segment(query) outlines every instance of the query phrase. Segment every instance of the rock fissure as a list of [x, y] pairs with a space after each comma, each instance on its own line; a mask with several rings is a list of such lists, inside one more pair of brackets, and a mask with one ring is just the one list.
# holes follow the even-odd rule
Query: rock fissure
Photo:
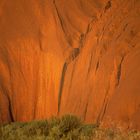
[[91, 22], [88, 24], [87, 29], [85, 34], [81, 34], [79, 44], [79, 48], [73, 48], [73, 49], [69, 56], [66, 60], [66, 61], [63, 66], [61, 79], [60, 82], [60, 87], [58, 95], [58, 113], [56, 114], [59, 114], [61, 106], [61, 100], [63, 89], [64, 82], [65, 78], [65, 73], [66, 75], [67, 68], [69, 64], [70, 63], [76, 59], [79, 55], [81, 51], [82, 47], [83, 49], [84, 43], [84, 42], [90, 30], [89, 31], [89, 27], [92, 28], [91, 25], [93, 21], [92, 19]]
[[59, 114], [61, 105], [61, 98], [63, 90], [63, 88], [65, 77], [66, 72], [67, 68], [67, 65], [69, 64], [65, 63], [64, 63], [63, 67], [62, 72], [60, 83], [60, 87], [58, 95], [58, 113], [56, 114]]
[[[6, 98], [8, 102], [9, 115], [9, 116], [11, 120], [9, 121], [13, 122], [16, 121], [14, 119], [12, 107], [10, 98], [6, 90], [6, 88], [2, 87], [4, 86], [0, 84], [0, 90], [4, 92], [3, 93]], [[8, 115], [8, 114], [4, 114], [7, 115]], [[1, 111], [1, 110], [0, 109], [0, 111]]]
[[102, 105], [99, 113], [96, 121], [96, 122], [99, 126], [102, 120], [103, 120], [104, 114], [105, 114], [108, 102], [108, 96], [110, 88], [110, 84], [107, 90], [104, 98], [103, 103]]
[[122, 65], [124, 58], [125, 57], [122, 57], [119, 65], [118, 64], [117, 73], [117, 78], [116, 76], [117, 80], [116, 86], [118, 86], [120, 81], [121, 75]]
[[88, 105], [88, 100], [85, 106], [84, 114], [83, 119], [85, 122], [87, 113]]

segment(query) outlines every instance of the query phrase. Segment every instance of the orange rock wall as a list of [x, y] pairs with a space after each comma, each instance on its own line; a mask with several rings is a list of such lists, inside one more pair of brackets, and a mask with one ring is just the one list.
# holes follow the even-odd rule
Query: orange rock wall
[[140, 79], [140, 0], [81, 0], [20, 0], [10, 0], [12, 1], [1, 0], [0, 5], [0, 122], [15, 121], [27, 121], [35, 119], [41, 119], [48, 118], [54, 115], [61, 115], [71, 113], [79, 116], [87, 122], [96, 122], [106, 127], [118, 127], [128, 129], [140, 129], [140, 85], [139, 87]]

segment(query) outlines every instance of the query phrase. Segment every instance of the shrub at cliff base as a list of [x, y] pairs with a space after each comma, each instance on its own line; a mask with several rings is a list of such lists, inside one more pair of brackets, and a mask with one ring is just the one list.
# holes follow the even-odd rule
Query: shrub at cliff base
[[122, 133], [118, 130], [106, 129], [102, 129], [97, 126], [98, 125], [92, 124], [84, 124], [80, 119], [75, 116], [71, 115], [65, 115], [60, 118], [54, 117], [47, 121], [48, 120], [36, 121], [28, 122], [24, 123], [18, 122], [7, 124], [1, 125], [0, 128], [0, 140], [140, 140], [140, 133], [136, 131], [132, 131], [128, 133]]

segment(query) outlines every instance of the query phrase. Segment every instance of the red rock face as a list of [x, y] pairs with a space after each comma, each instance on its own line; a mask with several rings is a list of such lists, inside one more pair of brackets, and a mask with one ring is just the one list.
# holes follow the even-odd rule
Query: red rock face
[[43, 119], [48, 118], [54, 115], [61, 115], [71, 113], [79, 116], [87, 122], [96, 122], [106, 127], [118, 127], [128, 129], [140, 129], [140, 124], [139, 120], [140, 116], [140, 55], [140, 0], [109, 0], [111, 1], [103, 0], [53, 0], [39, 0], [36, 2], [33, 0], [28, 1], [22, 0], [7, 1], [1, 0], [0, 5], [0, 122], [17, 121], [27, 121], [35, 119]]

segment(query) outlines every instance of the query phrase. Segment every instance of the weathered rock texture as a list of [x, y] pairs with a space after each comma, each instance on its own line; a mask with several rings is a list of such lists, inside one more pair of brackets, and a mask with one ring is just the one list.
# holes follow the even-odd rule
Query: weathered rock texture
[[77, 115], [88, 122], [99, 122], [102, 126], [140, 129], [140, 0], [52, 0], [1, 0], [0, 3], [0, 122], [11, 121], [27, 121], [35, 119], [42, 119], [51, 117], [53, 115], [62, 115], [68, 113], [72, 113]]

